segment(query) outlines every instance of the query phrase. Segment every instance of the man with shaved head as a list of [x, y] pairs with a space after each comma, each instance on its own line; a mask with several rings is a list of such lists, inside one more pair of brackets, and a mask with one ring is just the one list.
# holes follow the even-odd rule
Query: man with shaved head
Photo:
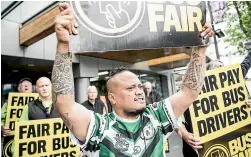
[[[20, 122], [25, 121], [34, 120], [47, 119], [54, 118], [58, 118], [60, 117], [56, 110], [55, 111], [54, 106], [52, 102], [52, 95], [51, 93], [52, 89], [52, 85], [50, 79], [46, 77], [40, 77], [36, 82], [36, 89], [39, 95], [40, 96], [36, 99], [28, 103], [24, 108], [21, 116], [19, 120]], [[11, 151], [14, 157], [14, 146], [15, 148], [14, 141], [12, 146]]]
[[39, 94], [39, 96], [37, 99], [30, 102], [25, 106], [21, 117], [19, 121], [37, 120], [41, 119], [54, 118], [58, 118], [59, 116], [59, 115], [54, 108], [52, 101], [52, 97], [51, 93], [52, 89], [52, 85], [50, 79], [46, 77], [40, 77], [36, 82], [36, 89]]
[[[55, 107], [71, 132], [72, 142], [79, 145], [85, 151], [85, 155], [90, 156], [100, 156], [104, 157], [111, 156], [155, 156], [159, 157], [164, 156], [163, 145], [164, 138], [167, 138], [170, 133], [177, 127], [177, 119], [192, 103], [198, 96], [201, 90], [203, 84], [205, 71], [205, 57], [206, 47], [192, 48], [191, 60], [184, 78], [181, 90], [168, 98], [158, 103], [152, 104], [146, 106], [145, 98], [145, 94], [143, 89], [143, 85], [136, 75], [128, 70], [123, 68], [116, 69], [110, 73], [110, 76], [107, 82], [108, 93], [108, 97], [113, 107], [114, 111], [103, 116], [88, 110], [80, 104], [75, 102], [74, 87], [74, 80], [72, 70], [72, 55], [69, 51], [69, 35], [78, 33], [76, 28], [77, 24], [72, 14], [69, 4], [65, 3], [59, 3], [60, 14], [55, 20], [55, 29], [58, 42], [56, 55], [52, 72], [53, 100]], [[205, 24], [200, 35], [202, 37], [209, 36], [210, 38], [213, 34], [212, 28]]]

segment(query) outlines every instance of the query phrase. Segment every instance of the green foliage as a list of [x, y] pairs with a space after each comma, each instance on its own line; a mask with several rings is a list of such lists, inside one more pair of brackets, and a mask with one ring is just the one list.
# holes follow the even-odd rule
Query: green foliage
[[227, 30], [225, 31], [228, 37], [228, 38], [224, 40], [225, 42], [229, 43], [229, 46], [236, 46], [237, 48], [237, 52], [233, 52], [233, 54], [240, 54], [242, 55], [247, 53], [244, 43], [249, 40], [251, 40], [251, 2], [247, 1], [228, 1], [227, 4], [227, 12], [226, 16], [227, 22]]

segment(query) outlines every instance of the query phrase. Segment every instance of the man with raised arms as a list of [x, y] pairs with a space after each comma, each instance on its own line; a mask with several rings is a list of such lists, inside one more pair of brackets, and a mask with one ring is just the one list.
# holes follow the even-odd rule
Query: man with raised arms
[[[206, 47], [192, 48], [191, 59], [184, 78], [181, 90], [168, 98], [160, 102], [146, 106], [145, 97], [143, 86], [137, 76], [128, 70], [123, 68], [116, 69], [111, 73], [107, 83], [108, 97], [114, 109], [112, 113], [102, 116], [96, 113], [91, 112], [81, 105], [75, 102], [74, 87], [74, 82], [72, 70], [72, 55], [69, 51], [69, 35], [78, 33], [76, 22], [72, 14], [70, 6], [66, 3], [59, 4], [60, 14], [55, 21], [55, 29], [58, 42], [56, 55], [52, 73], [53, 95], [53, 101], [57, 110], [70, 130], [73, 143], [80, 145], [87, 156], [144, 156], [163, 156], [163, 139], [177, 127], [177, 119], [192, 103], [197, 97], [203, 85], [205, 70], [205, 57]], [[211, 37], [214, 33], [208, 25], [204, 25], [204, 30], [200, 35], [203, 37], [207, 36]]]

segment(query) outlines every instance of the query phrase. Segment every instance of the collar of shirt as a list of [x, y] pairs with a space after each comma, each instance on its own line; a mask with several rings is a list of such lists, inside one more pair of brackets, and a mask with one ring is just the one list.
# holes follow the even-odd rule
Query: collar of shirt
[[116, 111], [111, 112], [114, 114], [115, 118], [123, 122], [129, 123], [133, 123], [137, 122], [140, 118], [140, 114], [136, 119], [132, 120], [126, 119], [119, 116], [114, 112]]
[[39, 97], [38, 96], [38, 100], [43, 104], [45, 108], [51, 108], [52, 104], [52, 100], [48, 101], [44, 102], [46, 101], [44, 101]]

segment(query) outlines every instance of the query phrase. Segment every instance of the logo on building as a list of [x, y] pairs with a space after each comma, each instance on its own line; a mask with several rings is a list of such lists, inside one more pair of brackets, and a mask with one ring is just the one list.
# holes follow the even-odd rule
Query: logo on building
[[230, 157], [230, 154], [228, 149], [223, 145], [219, 144], [216, 144], [208, 148], [203, 157]]
[[145, 1], [71, 1], [70, 4], [73, 8], [73, 12], [79, 24], [83, 25], [88, 30], [100, 36], [112, 38], [121, 37], [126, 35], [130, 33], [138, 27], [142, 20], [144, 15], [145, 9]]

